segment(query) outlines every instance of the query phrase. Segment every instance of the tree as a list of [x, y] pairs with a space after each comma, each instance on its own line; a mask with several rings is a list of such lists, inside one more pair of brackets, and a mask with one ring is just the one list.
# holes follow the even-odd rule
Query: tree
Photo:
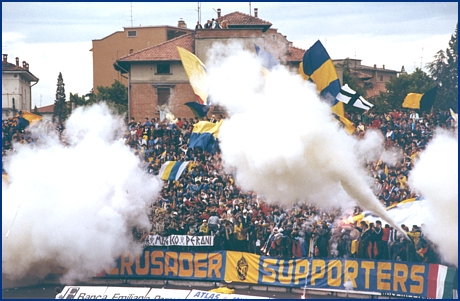
[[446, 50], [439, 50], [434, 57], [434, 61], [430, 62], [426, 66], [429, 70], [431, 77], [435, 80], [439, 87], [437, 93], [436, 101], [434, 105], [435, 109], [439, 109], [446, 110], [450, 108], [457, 108], [458, 104], [458, 22], [454, 33], [451, 37]]
[[418, 93], [422, 94], [433, 88], [436, 84], [429, 75], [419, 68], [417, 68], [412, 74], [402, 73], [397, 77], [393, 77], [386, 85], [387, 92], [380, 92], [374, 101], [374, 108], [377, 113], [387, 112], [396, 109], [401, 110], [403, 102], [408, 93]]
[[38, 110], [37, 106], [35, 104], [33, 112], [34, 114], [42, 116], [42, 115]]
[[111, 110], [120, 115], [125, 114], [128, 110], [128, 90], [126, 86], [119, 81], [115, 80], [111, 86], [97, 86], [97, 93], [92, 89], [86, 94], [81, 96], [80, 97], [78, 93], [74, 94], [70, 93], [70, 102], [73, 107], [85, 106], [89, 106], [99, 102], [105, 102]]
[[116, 109], [120, 115], [128, 111], [128, 90], [126, 86], [119, 81], [115, 80], [113, 84], [109, 87], [98, 86], [97, 88], [96, 101], [106, 101], [108, 105]]
[[61, 125], [67, 118], [69, 114], [69, 108], [67, 107], [65, 91], [64, 86], [65, 86], [61, 72], [60, 71], [58, 78], [57, 84], [56, 97], [54, 105], [53, 117], [56, 117], [59, 125]]
[[80, 97], [78, 93], [74, 94], [70, 93], [69, 98], [69, 102], [70, 102], [72, 107], [75, 108], [81, 106], [86, 106], [90, 104], [88, 99], [86, 99], [86, 95], [81, 96]]

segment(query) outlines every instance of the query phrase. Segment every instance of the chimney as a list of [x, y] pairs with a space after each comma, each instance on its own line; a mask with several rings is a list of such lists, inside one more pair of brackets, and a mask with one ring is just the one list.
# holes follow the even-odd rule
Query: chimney
[[22, 64], [22, 66], [25, 70], [26, 66], [26, 61], [23, 61]]
[[385, 69], [385, 65], [383, 65], [382, 69]]
[[185, 21], [182, 20], [182, 17], [178, 22], [178, 27], [181, 28], [187, 28]]
[[14, 58], [16, 59], [16, 66], [19, 67], [19, 58], [18, 57]]
[[3, 62], [6, 63], [7, 63], [7, 57], [8, 55], [7, 54], [3, 54]]
[[258, 17], [258, 8], [254, 8], [254, 17]]
[[219, 7], [217, 10], [217, 18], [220, 18], [221, 16], [221, 10]]
[[375, 70], [377, 68], [375, 63], [374, 66]]

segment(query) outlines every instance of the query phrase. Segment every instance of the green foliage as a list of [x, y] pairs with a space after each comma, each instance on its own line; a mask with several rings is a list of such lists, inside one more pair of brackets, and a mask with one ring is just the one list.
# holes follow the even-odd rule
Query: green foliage
[[434, 105], [434, 109], [439, 109], [446, 110], [450, 108], [456, 109], [458, 106], [458, 23], [455, 32], [451, 37], [446, 50], [439, 50], [434, 57], [434, 61], [427, 64], [426, 66], [429, 70], [431, 77], [435, 80], [439, 87], [437, 93], [436, 101]]
[[38, 110], [37, 106], [35, 104], [33, 112], [34, 114], [42, 116], [42, 115]]
[[66, 100], [65, 90], [64, 86], [65, 86], [61, 72], [60, 72], [58, 77], [57, 84], [56, 97], [54, 105], [53, 117], [56, 117], [59, 124], [60, 124], [66, 120], [69, 115], [70, 111], [70, 109], [67, 105]]
[[86, 105], [86, 101], [84, 96], [79, 97], [78, 93], [74, 94], [70, 93], [69, 98], [69, 100], [73, 108], [74, 107], [84, 106]]
[[122, 115], [128, 111], [128, 90], [126, 86], [120, 82], [116, 80], [110, 87], [98, 86], [97, 89], [97, 94], [92, 90], [85, 95], [79, 96], [79, 93], [74, 94], [70, 93], [70, 101], [75, 107], [82, 106], [89, 106], [96, 103], [100, 102], [104, 102], [117, 114]]
[[[436, 99], [434, 105], [434, 109], [446, 110], [450, 108], [456, 109], [458, 106], [458, 23], [455, 32], [451, 37], [449, 42], [449, 46], [445, 51], [440, 49], [434, 57], [434, 61], [426, 65], [430, 73], [428, 74], [418, 68], [412, 74], [402, 73], [397, 77], [392, 78], [386, 85], [386, 91], [378, 93], [380, 94], [369, 101], [375, 105], [370, 111], [378, 114], [391, 111], [395, 109], [401, 110], [404, 99], [408, 93], [419, 93], [423, 94], [438, 84]], [[356, 86], [352, 86], [353, 79], [347, 79], [348, 73], [344, 65], [344, 82], [349, 84], [350, 87], [362, 95]]]
[[404, 73], [397, 77], [392, 78], [386, 85], [387, 92], [386, 99], [386, 104], [388, 105], [388, 109], [396, 109], [401, 110], [403, 102], [408, 93], [418, 93], [423, 94], [432, 88], [437, 84], [422, 70], [418, 68], [412, 73], [408, 74]]
[[115, 80], [113, 84], [109, 87], [98, 86], [97, 89], [98, 93], [96, 94], [96, 98], [97, 102], [102, 101], [106, 101], [109, 107], [113, 108], [120, 114], [126, 113], [128, 110], [128, 90], [126, 86], [119, 81]]

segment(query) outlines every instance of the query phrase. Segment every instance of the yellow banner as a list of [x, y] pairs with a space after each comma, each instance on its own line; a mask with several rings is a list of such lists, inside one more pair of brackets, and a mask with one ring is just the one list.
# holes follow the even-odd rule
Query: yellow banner
[[259, 273], [259, 264], [260, 256], [255, 254], [240, 252], [227, 251], [226, 257], [227, 255], [225, 274], [225, 281], [229, 281], [243, 283], [258, 283]]

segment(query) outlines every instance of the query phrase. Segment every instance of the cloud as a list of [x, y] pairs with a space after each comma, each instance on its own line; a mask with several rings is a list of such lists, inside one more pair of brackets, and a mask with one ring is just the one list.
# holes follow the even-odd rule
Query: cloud
[[23, 42], [23, 41], [25, 38], [26, 37], [22, 34], [17, 32], [3, 32], [2, 35], [2, 44], [14, 43]]
[[149, 203], [159, 194], [161, 181], [148, 175], [140, 165], [140, 161], [124, 143], [116, 138], [122, 130], [122, 120], [111, 115], [106, 106], [102, 105], [85, 109], [77, 108], [67, 121], [68, 146], [61, 145], [56, 135], [46, 134], [37, 129], [36, 134], [42, 137], [36, 145], [15, 145], [15, 153], [8, 156], [5, 165], [9, 178], [9, 185], [3, 183], [2, 192], [2, 279], [18, 283], [26, 278], [43, 279], [48, 273], [64, 271], [62, 283], [70, 283], [92, 277], [97, 273], [114, 265], [116, 260], [127, 250], [137, 251], [141, 248], [133, 239], [131, 230], [135, 226], [149, 230], [150, 225], [147, 215]]

